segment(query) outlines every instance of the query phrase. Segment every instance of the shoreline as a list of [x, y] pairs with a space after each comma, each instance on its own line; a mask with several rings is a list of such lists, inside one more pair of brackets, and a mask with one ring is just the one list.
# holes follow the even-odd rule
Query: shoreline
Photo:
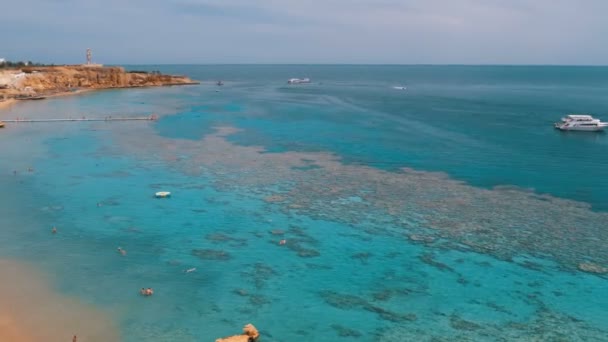
[[[171, 84], [155, 85], [135, 86], [115, 87], [97, 88], [93, 88], [79, 89], [75, 91], [63, 91], [55, 93], [49, 94], [39, 94], [47, 99], [61, 97], [82, 95], [86, 93], [98, 91], [120, 89], [150, 88], [170, 87], [174, 86], [193, 85], [200, 85], [200, 82], [195, 81], [190, 83], [179, 83]], [[13, 106], [18, 103], [32, 101], [27, 99], [23, 100], [14, 98], [11, 98], [0, 101], [0, 114]]]
[[17, 102], [17, 100], [10, 98], [12, 99], [8, 99], [1, 101], [0, 102], [0, 112], [5, 109], [10, 107]]
[[[97, 90], [103, 90], [101, 89], [84, 89], [71, 92], [61, 92], [53, 94], [45, 95], [45, 99], [51, 98], [68, 96], [73, 95], [79, 95]], [[11, 108], [18, 103], [22, 102], [26, 102], [29, 100], [21, 100], [14, 98], [10, 98], [0, 102], [0, 114], [1, 114]], [[0, 121], [2, 121], [1, 119], [0, 117]]]
[[[5, 100], [0, 102], [0, 110], [7, 108], [20, 101], [41, 100], [48, 98], [80, 94], [97, 90], [163, 87], [191, 85], [199, 85], [200, 81], [193, 80], [186, 76], [180, 75], [161, 74], [157, 72], [137, 71], [126, 71], [124, 67], [112, 66], [89, 67], [81, 65], [71, 66], [27, 67], [12, 70], [0, 70], [0, 95]], [[39, 98], [29, 98], [33, 96]]]

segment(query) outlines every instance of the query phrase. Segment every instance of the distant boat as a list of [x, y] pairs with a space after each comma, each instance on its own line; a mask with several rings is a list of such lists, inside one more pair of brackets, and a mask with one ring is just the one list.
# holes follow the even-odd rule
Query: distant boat
[[298, 79], [300, 78], [292, 78], [287, 81], [288, 84], [296, 84], [311, 83], [311, 80], [308, 78]]
[[400, 90], [405, 90], [408, 88], [404, 86], [394, 86], [393, 89]]
[[165, 191], [155, 192], [155, 197], [160, 198], [167, 198], [171, 196], [171, 192]]
[[223, 80], [222, 82], [221, 80], [217, 82], [216, 85], [219, 86], [223, 86], [224, 85]]
[[561, 121], [554, 124], [554, 127], [563, 131], [601, 131], [608, 126], [608, 122], [602, 122], [598, 119], [593, 118], [591, 115], [570, 114], [560, 120]]

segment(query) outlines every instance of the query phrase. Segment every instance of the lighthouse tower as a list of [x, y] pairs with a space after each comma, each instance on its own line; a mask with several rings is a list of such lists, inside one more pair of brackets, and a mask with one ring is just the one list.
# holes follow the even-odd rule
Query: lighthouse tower
[[92, 50], [89, 48], [87, 48], [86, 53], [86, 64], [83, 64], [83, 66], [90, 67], [101, 67], [104, 65], [100, 64], [96, 64], [92, 62]]

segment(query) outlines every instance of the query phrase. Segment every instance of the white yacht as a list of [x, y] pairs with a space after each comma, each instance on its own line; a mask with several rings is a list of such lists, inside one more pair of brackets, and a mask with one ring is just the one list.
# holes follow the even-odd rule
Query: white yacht
[[598, 119], [594, 118], [590, 115], [571, 114], [561, 119], [561, 121], [554, 124], [555, 128], [559, 129], [563, 131], [602, 131], [606, 127], [608, 127], [608, 122], [602, 122]]
[[308, 78], [299, 79], [297, 78], [291, 78], [293, 79], [289, 79], [287, 83], [290, 84], [296, 84], [307, 83], [311, 83], [311, 80]]

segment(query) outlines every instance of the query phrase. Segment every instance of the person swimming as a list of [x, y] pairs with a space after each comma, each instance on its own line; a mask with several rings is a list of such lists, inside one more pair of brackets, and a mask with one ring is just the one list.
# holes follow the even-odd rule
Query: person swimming
[[56, 227], [53, 227], [51, 232], [53, 233], [51, 234], [56, 234], [57, 232], [57, 231]]
[[151, 296], [155, 293], [154, 292], [152, 288], [143, 288], [140, 290], [140, 294], [143, 296]]
[[279, 245], [285, 245], [287, 241], [284, 239], [283, 239], [279, 241]]
[[120, 247], [117, 248], [117, 249], [119, 253], [123, 256], [126, 256], [127, 255], [127, 251], [123, 249]]

